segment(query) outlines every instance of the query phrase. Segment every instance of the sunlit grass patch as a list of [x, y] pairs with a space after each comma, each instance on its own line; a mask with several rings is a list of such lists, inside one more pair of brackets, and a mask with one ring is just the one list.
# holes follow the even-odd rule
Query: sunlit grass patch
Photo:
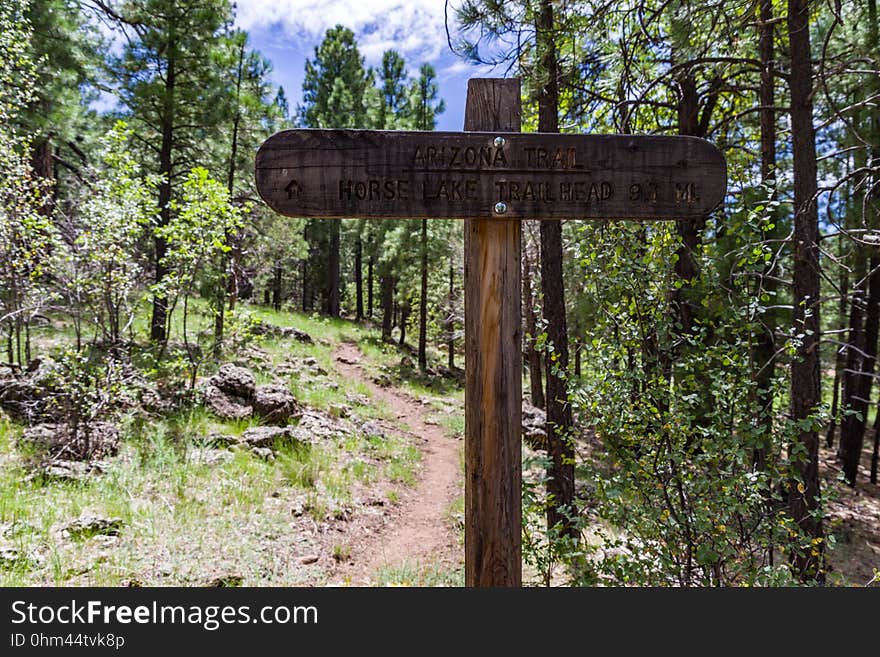
[[396, 565], [386, 565], [379, 569], [375, 576], [377, 586], [422, 587], [464, 587], [464, 572], [462, 568], [449, 569], [436, 565], [420, 565], [410, 562]]

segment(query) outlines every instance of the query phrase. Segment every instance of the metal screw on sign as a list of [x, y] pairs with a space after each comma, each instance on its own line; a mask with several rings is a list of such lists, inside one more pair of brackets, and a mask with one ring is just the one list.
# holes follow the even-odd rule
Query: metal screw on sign
[[508, 207], [506, 203], [499, 201], [494, 206], [494, 210], [496, 214], [506, 214]]

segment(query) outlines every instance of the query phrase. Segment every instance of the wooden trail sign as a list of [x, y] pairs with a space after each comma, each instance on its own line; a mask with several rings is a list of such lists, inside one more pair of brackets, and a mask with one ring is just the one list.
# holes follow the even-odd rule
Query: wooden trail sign
[[726, 189], [726, 166], [722, 154], [709, 142], [693, 137], [637, 136], [624, 135], [504, 134], [497, 132], [406, 132], [355, 130], [303, 130], [282, 131], [269, 138], [260, 148], [256, 161], [257, 188], [267, 204], [279, 213], [304, 217], [471, 218], [500, 217], [522, 219], [680, 219], [705, 216], [722, 202]]
[[521, 134], [520, 84], [518, 79], [471, 79], [468, 86], [464, 132], [394, 132], [351, 130], [290, 130], [273, 135], [260, 148], [256, 161], [257, 188], [264, 201], [279, 213], [296, 217], [339, 218], [465, 218], [465, 580], [467, 586], [519, 586], [521, 582], [521, 245], [522, 219], [682, 219], [704, 217], [721, 203], [726, 191], [726, 164], [720, 152], [706, 141], [690, 137]]

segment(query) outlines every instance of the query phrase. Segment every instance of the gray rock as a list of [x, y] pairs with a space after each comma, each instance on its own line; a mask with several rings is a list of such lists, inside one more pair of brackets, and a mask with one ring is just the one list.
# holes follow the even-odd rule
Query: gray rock
[[291, 327], [289, 327], [284, 330], [284, 337], [292, 338], [300, 342], [307, 344], [314, 344], [312, 337], [307, 333], [298, 329]]
[[260, 448], [273, 448], [280, 443], [287, 443], [294, 442], [305, 443], [301, 436], [295, 431], [296, 427], [267, 427], [261, 426], [247, 429], [242, 434], [239, 440], [239, 444], [244, 445], [251, 449]]
[[225, 448], [238, 442], [239, 441], [238, 437], [229, 434], [211, 433], [202, 439], [197, 441], [209, 447], [218, 448]]
[[313, 339], [308, 333], [293, 327], [282, 327], [266, 322], [261, 321], [254, 324], [251, 328], [252, 333], [256, 335], [262, 335], [274, 337], [291, 338], [297, 341], [307, 344], [313, 344]]
[[209, 383], [205, 388], [203, 392], [204, 403], [206, 407], [219, 417], [226, 419], [243, 419], [252, 416], [252, 407], [249, 400], [243, 398], [226, 392], [215, 386]]
[[84, 515], [62, 527], [61, 530], [62, 534], [74, 539], [79, 538], [89, 538], [96, 535], [113, 536], [118, 536], [124, 522], [119, 518], [106, 518], [93, 515]]
[[102, 462], [96, 461], [90, 462], [55, 459], [44, 464], [34, 473], [28, 476], [29, 480], [40, 478], [53, 481], [82, 481], [103, 474], [107, 468]]
[[233, 452], [227, 449], [212, 448], [194, 448], [187, 452], [187, 457], [188, 461], [195, 464], [204, 465], [210, 465], [221, 464], [230, 461], [234, 456]]
[[287, 387], [276, 384], [269, 384], [257, 387], [253, 397], [253, 411], [255, 415], [270, 424], [285, 425], [295, 416], [298, 410], [295, 398]]
[[31, 524], [20, 519], [17, 519], [9, 522], [0, 523], [0, 536], [7, 539], [14, 539], [29, 534], [37, 533], [37, 528]]
[[366, 395], [355, 393], [346, 393], [345, 396], [346, 399], [349, 403], [360, 406], [367, 406], [370, 402], [370, 398]]
[[251, 451], [254, 455], [265, 460], [270, 461], [275, 461], [275, 455], [273, 450], [267, 447], [254, 447]]
[[366, 421], [360, 427], [360, 431], [369, 438], [385, 438], [386, 435], [382, 427], [373, 421]]
[[28, 424], [63, 420], [60, 407], [50, 402], [57, 391], [53, 384], [55, 362], [51, 360], [34, 359], [22, 374], [17, 368], [9, 370], [11, 375], [0, 378], [0, 408], [16, 421]]
[[0, 569], [7, 568], [12, 568], [27, 560], [25, 556], [18, 548], [3, 546], [0, 549]]
[[117, 454], [120, 435], [120, 431], [116, 425], [106, 422], [93, 422], [86, 425], [80, 425], [75, 436], [71, 435], [69, 426], [64, 424], [39, 424], [26, 428], [19, 440], [21, 444], [44, 454], [72, 459], [83, 460]]
[[246, 401], [250, 401], [254, 394], [255, 390], [255, 382], [253, 374], [248, 369], [231, 364], [226, 364], [221, 366], [217, 373], [209, 379], [209, 383], [224, 393], [238, 397]]
[[227, 574], [216, 578], [208, 583], [206, 586], [213, 588], [238, 587], [241, 587], [244, 581], [244, 576], [237, 574]]

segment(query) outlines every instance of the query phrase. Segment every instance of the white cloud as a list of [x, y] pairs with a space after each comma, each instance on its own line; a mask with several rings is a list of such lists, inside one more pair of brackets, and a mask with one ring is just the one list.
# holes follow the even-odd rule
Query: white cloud
[[313, 43], [319, 42], [326, 30], [340, 23], [356, 33], [360, 51], [369, 63], [375, 64], [379, 62], [384, 51], [391, 48], [397, 49], [410, 61], [434, 60], [447, 48], [444, 13], [445, 0], [237, 0], [236, 25], [248, 30], [280, 25], [288, 35], [302, 37]]

